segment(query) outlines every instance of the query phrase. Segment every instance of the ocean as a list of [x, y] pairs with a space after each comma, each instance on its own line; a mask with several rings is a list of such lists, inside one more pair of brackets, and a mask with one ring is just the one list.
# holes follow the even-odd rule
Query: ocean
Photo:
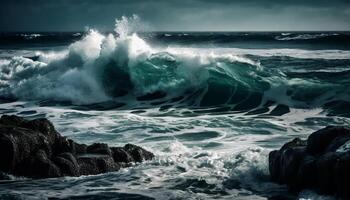
[[[155, 159], [116, 172], [92, 176], [70, 177], [35, 180], [16, 176], [9, 181], [0, 181], [0, 199], [241, 199], [267, 199], [287, 192], [286, 186], [269, 182], [268, 153], [296, 137], [305, 138], [311, 133], [327, 125], [350, 125], [350, 32], [133, 32], [124, 24], [117, 24], [116, 32], [99, 32], [95, 30], [80, 32], [0, 33], [0, 114], [14, 114], [31, 119], [45, 117], [52, 121], [61, 134], [81, 143], [105, 142], [112, 146], [122, 146], [127, 143], [137, 144], [156, 154]], [[304, 191], [300, 194], [299, 199], [332, 199], [332, 197], [321, 196], [311, 191]]]

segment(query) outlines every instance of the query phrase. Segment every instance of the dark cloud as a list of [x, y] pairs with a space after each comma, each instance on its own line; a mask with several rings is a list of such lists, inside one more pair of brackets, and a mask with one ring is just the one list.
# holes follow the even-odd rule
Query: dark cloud
[[188, 0], [184, 1], [174, 0], [0, 0], [0, 31], [54, 31], [61, 30], [66, 31], [83, 30], [85, 26], [95, 27], [101, 29], [113, 29], [114, 19], [125, 15], [138, 14], [142, 19], [150, 24], [155, 30], [197, 30], [201, 31], [208, 30], [215, 30], [219, 31], [226, 30], [238, 31], [247, 30], [340, 30], [350, 30], [350, 0], [295, 0], [291, 1], [271, 0]]

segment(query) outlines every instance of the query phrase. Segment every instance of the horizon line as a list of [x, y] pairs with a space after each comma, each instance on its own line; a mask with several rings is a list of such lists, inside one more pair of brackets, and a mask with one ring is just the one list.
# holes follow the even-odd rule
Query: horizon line
[[[224, 30], [216, 31], [206, 30], [208, 31], [202, 30], [185, 30], [187, 31], [181, 30], [175, 30], [177, 31], [171, 30], [157, 30], [153, 31], [136, 31], [136, 33], [205, 33], [209, 32], [218, 33], [229, 33], [227, 32], [236, 33], [240, 33], [255, 32], [259, 33], [260, 32], [288, 32], [350, 32], [350, 30], [235, 30], [237, 31], [231, 30]], [[30, 31], [18, 30], [12, 30], [8, 31], [0, 31], [0, 33], [48, 33], [53, 32], [70, 33], [74, 32], [75, 33], [79, 33], [88, 32], [88, 30], [68, 30], [60, 31], [50, 30], [46, 31], [42, 30], [35, 31], [31, 30]], [[107, 30], [99, 31], [97, 28], [97, 31], [102, 32], [115, 32], [112, 30]]]

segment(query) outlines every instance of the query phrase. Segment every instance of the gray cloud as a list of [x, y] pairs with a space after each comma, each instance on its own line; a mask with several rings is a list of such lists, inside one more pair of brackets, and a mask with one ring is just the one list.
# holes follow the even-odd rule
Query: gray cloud
[[114, 19], [125, 15], [138, 14], [143, 20], [147, 22], [156, 30], [169, 30], [174, 31], [178, 30], [219, 31], [227, 30], [231, 31], [274, 30], [350, 30], [350, 1], [346, 0], [335, 0], [331, 1], [323, 0], [311, 0], [307, 1], [301, 0], [287, 1], [275, 0], [210, 0], [187, 0], [182, 2], [177, 0], [0, 0], [0, 31], [69, 31], [82, 30], [87, 26], [94, 27], [105, 30], [109, 29], [113, 29]]

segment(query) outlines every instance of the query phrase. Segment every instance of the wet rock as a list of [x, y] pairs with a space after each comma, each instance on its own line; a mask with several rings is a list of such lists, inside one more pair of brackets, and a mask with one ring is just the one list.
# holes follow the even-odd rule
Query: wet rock
[[340, 198], [349, 199], [350, 195], [348, 184], [350, 177], [350, 129], [346, 127], [332, 127], [330, 126], [313, 133], [309, 136], [307, 140], [302, 140], [297, 138], [292, 141], [287, 143], [279, 150], [270, 152], [269, 157], [269, 167], [271, 180], [283, 184], [287, 184], [289, 188], [292, 192], [298, 192], [305, 189], [312, 189], [321, 194], [326, 194], [335, 195]]
[[80, 173], [83, 175], [95, 174], [104, 173], [117, 170], [120, 168], [118, 164], [114, 162], [113, 158], [107, 155], [92, 155], [86, 154], [88, 155], [83, 155], [78, 157], [78, 161], [80, 168]]
[[14, 167], [16, 163], [15, 161], [16, 151], [17, 151], [16, 148], [13, 138], [7, 136], [1, 135], [0, 136], [0, 151], [2, 155], [0, 161], [0, 168], [5, 172], [10, 172]]
[[124, 146], [124, 150], [132, 157], [135, 162], [141, 162], [145, 160], [149, 160], [153, 158], [155, 156], [150, 152], [149, 152], [142, 148], [138, 146], [131, 144], [127, 144]]
[[53, 159], [55, 164], [60, 168], [63, 175], [64, 176], [79, 176], [79, 166], [77, 161], [73, 155], [68, 153], [64, 153], [63, 155], [58, 156]]
[[72, 162], [73, 165], [78, 166], [78, 163], [75, 156], [72, 154], [68, 152], [66, 152], [59, 155], [59, 157], [61, 157], [71, 162]]
[[[350, 139], [350, 129], [346, 127], [336, 127], [330, 126], [315, 132], [310, 135], [307, 140], [307, 149], [308, 153], [313, 154], [323, 154], [325, 151], [333, 141], [342, 141], [342, 143], [340, 143], [336, 146], [340, 146], [343, 144], [349, 139]], [[344, 141], [340, 140], [342, 139], [347, 139]], [[332, 147], [337, 145], [335, 145], [333, 143]]]
[[125, 167], [132, 162], [139, 162], [152, 159], [154, 155], [142, 148], [132, 144], [128, 144], [123, 147], [114, 147], [110, 148], [107, 144], [97, 143], [90, 145], [80, 144], [60, 135], [49, 120], [43, 119], [27, 120], [21, 117], [3, 115], [0, 119], [0, 179], [5, 179], [5, 175], [10, 174], [17, 176], [23, 176], [35, 178], [43, 178], [67, 176], [75, 176], [96, 174], [119, 170], [121, 167]]
[[65, 137], [58, 137], [56, 141], [53, 146], [53, 150], [55, 154], [59, 154], [61, 152], [69, 152], [75, 154], [76, 152], [75, 148], [76, 144], [71, 140], [70, 140]]
[[133, 158], [124, 148], [120, 147], [112, 147], [111, 150], [112, 150], [113, 158], [115, 161], [116, 162], [123, 162], [125, 163], [134, 162], [134, 159]]
[[85, 154], [87, 150], [87, 145], [83, 144], [81, 144], [75, 143], [75, 148], [76, 154]]
[[296, 185], [295, 191], [299, 190], [303, 188], [312, 188], [314, 183], [317, 182], [317, 171], [315, 171], [316, 167], [316, 159], [312, 156], [305, 156], [301, 162], [299, 168], [297, 176], [296, 174], [297, 180], [297, 184], [301, 184], [300, 185]]
[[112, 154], [111, 150], [108, 146], [107, 144], [99, 143], [95, 143], [89, 146], [88, 145], [86, 151], [87, 153], [98, 154], [103, 154], [111, 156]]
[[293, 140], [283, 145], [280, 151], [274, 151], [270, 152], [269, 159], [270, 172], [271, 178], [272, 180], [280, 183], [284, 183], [291, 182], [290, 178], [292, 174], [296, 174], [296, 170], [289, 166], [291, 164], [297, 165], [300, 161], [300, 152], [297, 151], [301, 151], [305, 150], [302, 148], [306, 146], [306, 142], [298, 138], [296, 138]]
[[22, 175], [32, 174], [31, 175], [32, 177], [37, 178], [45, 178], [58, 177], [62, 176], [60, 168], [57, 167], [50, 159], [43, 150], [39, 150], [34, 156], [32, 159], [30, 164], [26, 166], [22, 166], [27, 168]]
[[4, 173], [0, 171], [0, 180], [9, 180], [10, 179], [9, 176]]
[[336, 192], [339, 196], [344, 197], [350, 197], [349, 181], [350, 179], [350, 154], [348, 153], [341, 157], [340, 157], [335, 166], [334, 171], [334, 180], [336, 185], [335, 186], [337, 190]]
[[335, 192], [335, 177], [334, 170], [336, 161], [337, 162], [338, 158], [338, 154], [331, 152], [329, 152], [319, 157], [316, 162], [317, 178], [317, 183], [316, 188], [322, 193], [327, 194], [331, 194]]

